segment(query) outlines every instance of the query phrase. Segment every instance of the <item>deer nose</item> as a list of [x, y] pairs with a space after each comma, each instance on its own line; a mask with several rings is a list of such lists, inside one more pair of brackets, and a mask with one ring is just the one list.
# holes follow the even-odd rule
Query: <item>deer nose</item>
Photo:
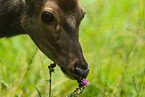
[[77, 80], [81, 80], [87, 77], [87, 76], [89, 72], [88, 64], [86, 62], [84, 63], [76, 63], [74, 69], [74, 76]]

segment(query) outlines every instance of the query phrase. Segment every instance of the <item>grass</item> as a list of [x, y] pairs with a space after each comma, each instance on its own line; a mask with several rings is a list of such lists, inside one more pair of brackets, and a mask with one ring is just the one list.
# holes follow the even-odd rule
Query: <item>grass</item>
[[[87, 13], [85, 18], [82, 22], [80, 28], [80, 40], [86, 60], [89, 63], [90, 71], [88, 78], [87, 78], [90, 83], [88, 87], [86, 92], [79, 97], [143, 97], [145, 94], [145, 0], [79, 0]], [[37, 48], [30, 38], [27, 35], [17, 36], [9, 39], [5, 38], [0, 39], [0, 96], [5, 97], [11, 96], [12, 97], [18, 97], [22, 96], [27, 97], [31, 97], [38, 96], [35, 86], [39, 89], [43, 97], [48, 96], [49, 92], [49, 83], [45, 80], [49, 80], [49, 71], [47, 67], [52, 61], [47, 58], [41, 51], [37, 50], [36, 54], [31, 65], [30, 66], [31, 60]], [[71, 80], [64, 76], [58, 66], [57, 66], [52, 76], [52, 93], [54, 93], [54, 97], [65, 96], [73, 91], [77, 86], [77, 82]]]

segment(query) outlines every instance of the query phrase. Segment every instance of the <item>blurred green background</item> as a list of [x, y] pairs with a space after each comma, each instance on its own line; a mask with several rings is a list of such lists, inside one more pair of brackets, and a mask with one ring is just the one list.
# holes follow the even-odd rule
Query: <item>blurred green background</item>
[[[90, 71], [89, 75], [87, 79], [90, 83], [88, 87], [86, 92], [79, 96], [82, 97], [143, 97], [145, 94], [145, 0], [80, 0], [80, 1], [86, 12], [86, 16], [82, 22], [80, 28], [80, 41], [83, 49], [84, 55], [86, 59], [89, 64]], [[25, 35], [8, 38], [4, 38], [0, 39], [0, 97], [38, 97], [38, 94], [34, 87], [36, 86], [40, 91], [43, 97], [48, 96], [49, 90], [49, 83], [45, 80], [49, 80], [49, 74], [47, 66], [52, 62], [40, 51], [37, 48], [30, 38], [31, 37]], [[55, 97], [63, 97], [72, 92], [77, 86], [77, 82], [69, 79], [63, 74], [58, 66], [57, 66], [52, 76], [52, 91]], [[37, 50], [36, 54], [32, 62], [32, 58], [36, 50]]]

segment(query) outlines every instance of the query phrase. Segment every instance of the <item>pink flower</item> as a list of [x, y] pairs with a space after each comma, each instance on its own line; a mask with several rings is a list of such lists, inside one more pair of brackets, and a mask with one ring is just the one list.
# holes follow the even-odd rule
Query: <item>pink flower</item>
[[85, 86], [89, 84], [87, 80], [83, 79], [82, 82], [83, 85]]
[[79, 83], [79, 87], [86, 86], [90, 83], [86, 80], [84, 79], [80, 81], [82, 82]]

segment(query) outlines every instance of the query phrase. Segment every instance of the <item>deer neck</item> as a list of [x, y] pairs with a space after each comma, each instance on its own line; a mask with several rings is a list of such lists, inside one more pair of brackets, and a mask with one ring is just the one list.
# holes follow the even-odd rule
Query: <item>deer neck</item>
[[15, 3], [14, 0], [8, 0], [6, 1], [2, 0], [0, 3], [1, 7], [0, 5], [0, 22], [1, 20], [0, 25], [0, 37], [10, 37], [16, 35], [25, 33], [25, 32], [21, 26], [20, 22], [21, 18], [22, 11], [24, 7], [24, 3], [20, 1], [23, 1], [21, 0], [15, 0]]

